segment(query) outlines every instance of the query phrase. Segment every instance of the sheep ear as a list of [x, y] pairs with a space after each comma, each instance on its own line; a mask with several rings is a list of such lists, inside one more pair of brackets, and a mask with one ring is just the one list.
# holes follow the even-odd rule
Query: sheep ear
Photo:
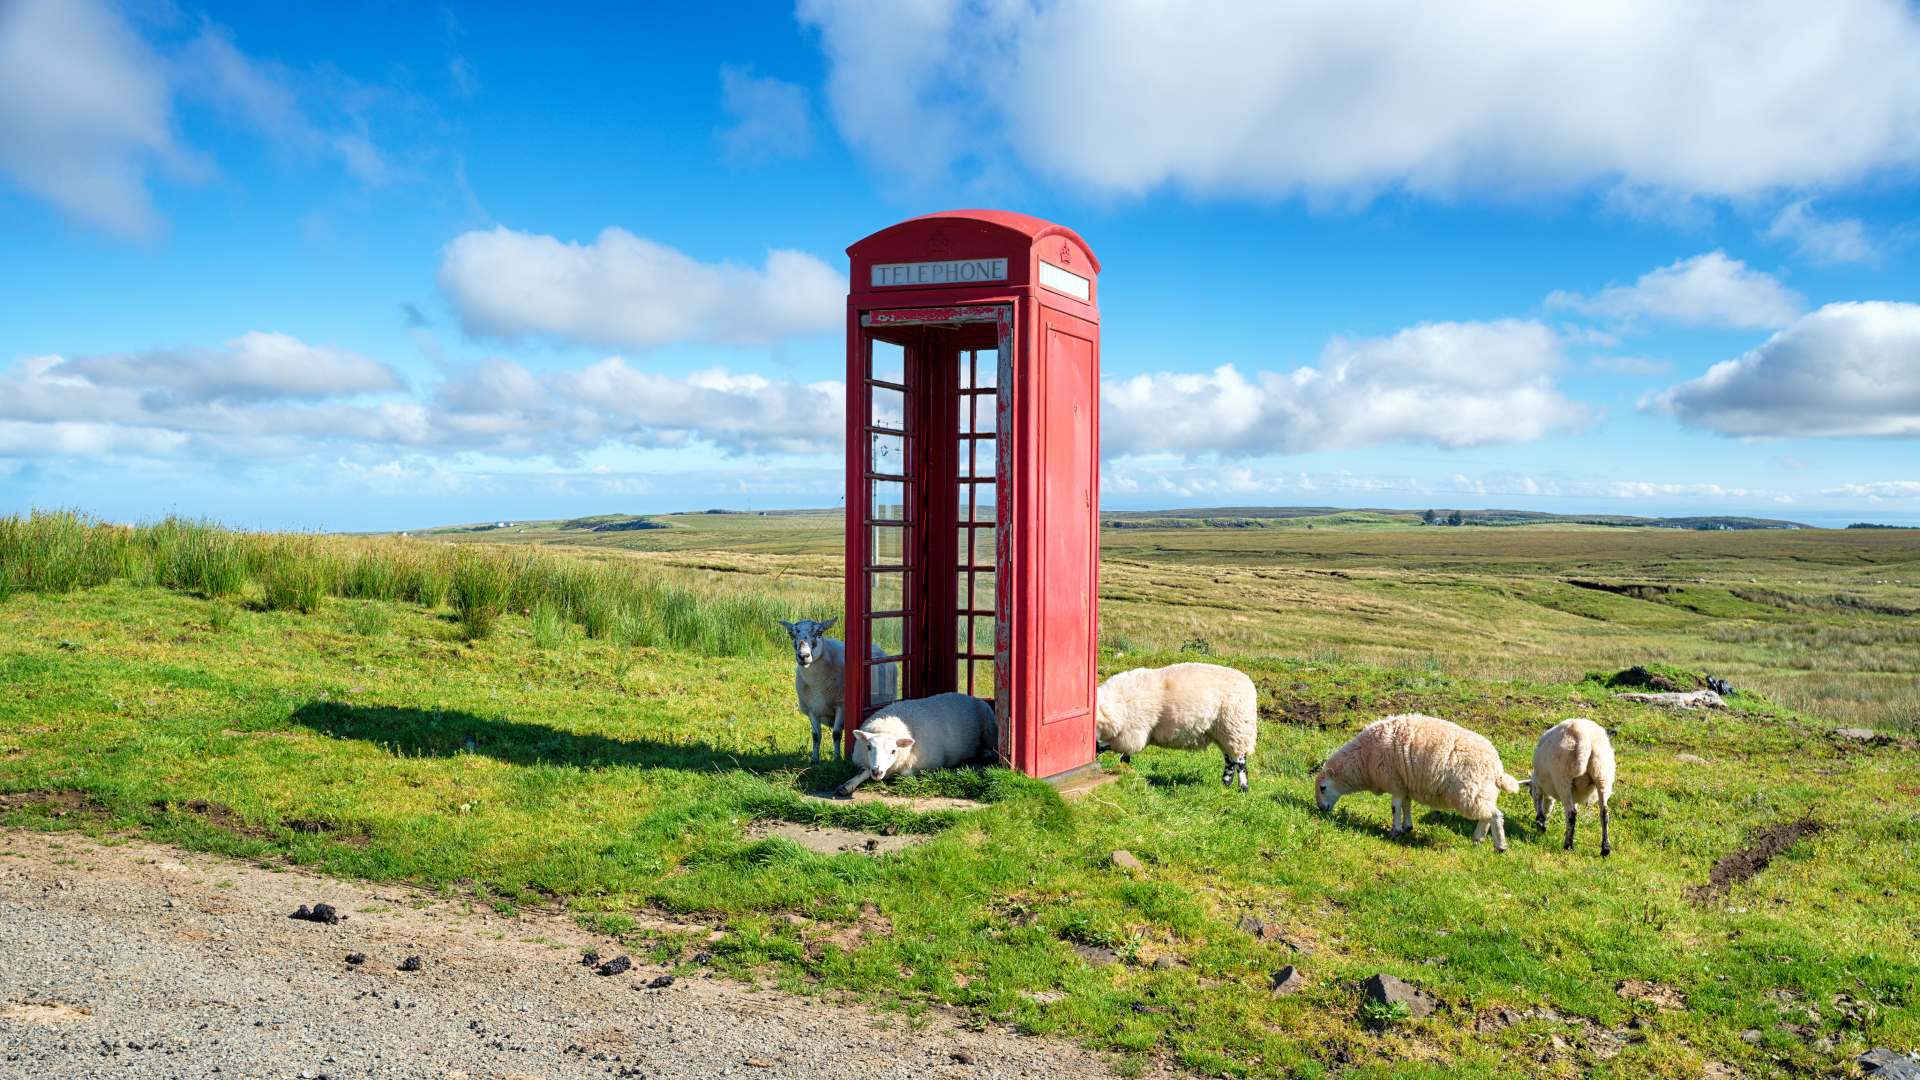
[[858, 741], [870, 741], [872, 737], [872, 733], [865, 730], [856, 729], [853, 734], [854, 738]]
[[832, 628], [838, 621], [837, 616], [823, 621], [817, 624], [818, 631], [823, 633]]
[[787, 630], [790, 634], [794, 632], [795, 626], [793, 623], [786, 620], [777, 620], [781, 626]]
[[914, 745], [914, 739], [910, 737], [901, 737], [896, 740], [896, 746], [902, 749], [909, 748]]

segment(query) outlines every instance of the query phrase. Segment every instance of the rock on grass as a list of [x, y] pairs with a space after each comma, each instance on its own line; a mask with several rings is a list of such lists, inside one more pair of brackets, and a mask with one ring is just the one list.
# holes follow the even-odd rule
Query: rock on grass
[[1438, 1002], [1430, 993], [1412, 984], [1386, 973], [1377, 973], [1363, 982], [1362, 989], [1369, 1001], [1384, 1006], [1405, 1005], [1411, 1018], [1425, 1018], [1432, 1014]]

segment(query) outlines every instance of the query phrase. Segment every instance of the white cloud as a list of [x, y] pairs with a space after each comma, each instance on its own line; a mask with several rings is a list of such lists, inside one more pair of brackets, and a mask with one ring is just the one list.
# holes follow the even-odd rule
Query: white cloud
[[667, 246], [614, 227], [603, 230], [591, 245], [497, 227], [463, 233], [446, 246], [437, 278], [469, 333], [508, 339], [539, 337], [570, 343], [644, 349], [684, 340], [733, 344], [762, 343], [794, 335], [827, 333], [839, 327], [844, 316], [845, 277], [817, 258], [797, 251], [772, 250], [760, 269], [724, 263], [704, 263]]
[[1102, 445], [1109, 456], [1154, 452], [1246, 454], [1301, 451], [1391, 443], [1418, 443], [1457, 448], [1529, 441], [1587, 420], [1586, 410], [1557, 391], [1552, 379], [1563, 363], [1556, 335], [1538, 322], [1505, 320], [1496, 322], [1423, 324], [1384, 338], [1330, 341], [1315, 366], [1245, 376], [1229, 364], [1207, 373], [1156, 373], [1106, 381], [1102, 391]]
[[1803, 309], [1803, 300], [1771, 275], [1748, 268], [1746, 264], [1717, 250], [1677, 261], [1641, 275], [1632, 286], [1613, 285], [1592, 296], [1559, 290], [1546, 297], [1547, 308], [1564, 309], [1620, 323], [1654, 321], [1701, 327], [1712, 326], [1745, 329], [1771, 329], [1790, 323]]
[[395, 173], [378, 147], [361, 131], [346, 126], [323, 130], [299, 100], [292, 74], [279, 65], [257, 61], [243, 54], [222, 32], [209, 29], [188, 43], [175, 61], [176, 79], [183, 93], [202, 98], [277, 143], [307, 154], [332, 156], [364, 186], [377, 187], [390, 181]]
[[1662, 483], [1638, 481], [1614, 481], [1606, 486], [1607, 495], [1617, 498], [1734, 498], [1751, 499], [1756, 498], [1775, 499], [1775, 493], [1765, 489], [1727, 487], [1712, 483]]
[[177, 102], [203, 102], [236, 124], [303, 155], [330, 157], [365, 187], [380, 186], [398, 174], [368, 133], [364, 114], [380, 94], [334, 73], [303, 78], [283, 67], [248, 57], [215, 25], [170, 52], [157, 51], [115, 7], [95, 0], [14, 0], [0, 4], [0, 176], [86, 222], [124, 236], [150, 236], [163, 226], [147, 185], [153, 172], [189, 181], [211, 173], [213, 166], [181, 141], [173, 120]]
[[1876, 502], [1892, 499], [1920, 498], [1920, 480], [1899, 480], [1862, 483], [1851, 483], [1823, 489], [1821, 495], [1861, 498]]
[[1786, 205], [1776, 216], [1765, 233], [1768, 238], [1793, 244], [1799, 253], [1813, 262], [1826, 265], [1877, 262], [1879, 253], [1861, 221], [1854, 218], [1823, 219], [1813, 210], [1812, 200], [1803, 198]]
[[819, 33], [829, 62], [828, 97], [836, 121], [852, 145], [894, 175], [942, 176], [957, 166], [990, 170], [992, 158], [1014, 158], [1040, 173], [1103, 192], [1138, 193], [1169, 185], [1200, 191], [1363, 198], [1386, 188], [1441, 195], [1585, 185], [1726, 197], [1839, 184], [1920, 161], [1920, 17], [1902, 0], [1642, 0], [1596, 5], [1487, 0], [1450, 4], [1278, 4], [1255, 0], [1177, 6], [1145, 0], [939, 0], [878, 6], [853, 0], [801, 0], [800, 17]]
[[811, 115], [808, 93], [804, 87], [772, 77], [756, 76], [749, 70], [727, 65], [721, 68], [722, 106], [730, 122], [717, 136], [727, 158], [740, 161], [762, 161], [776, 158], [805, 156], [812, 144]]
[[152, 169], [184, 177], [201, 171], [192, 154], [180, 144], [174, 128], [171, 91], [164, 63], [114, 10], [93, 0], [16, 0], [0, 7], [0, 173], [24, 190], [95, 226], [126, 236], [149, 235], [161, 226], [145, 185]]
[[840, 382], [803, 383], [711, 370], [677, 378], [637, 370], [615, 357], [575, 370], [541, 374], [505, 360], [492, 360], [444, 379], [416, 397], [387, 366], [342, 350], [311, 346], [284, 335], [255, 333], [215, 350], [185, 350], [72, 358], [33, 357], [0, 374], [0, 456], [93, 456], [112, 453], [254, 459], [300, 455], [328, 445], [370, 452], [468, 453], [564, 459], [613, 443], [658, 447], [702, 443], [729, 453], [837, 454], [844, 436], [844, 393]]
[[1887, 302], [1832, 303], [1802, 318], [1743, 356], [1714, 365], [1704, 375], [1641, 400], [1641, 410], [1668, 413], [1687, 425], [1741, 437], [1920, 437], [1920, 304]]

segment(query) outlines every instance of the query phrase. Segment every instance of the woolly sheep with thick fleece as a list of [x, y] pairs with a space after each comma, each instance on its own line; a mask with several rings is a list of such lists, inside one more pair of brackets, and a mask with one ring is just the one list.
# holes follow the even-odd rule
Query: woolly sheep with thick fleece
[[1478, 842], [1492, 829], [1495, 851], [1506, 851], [1504, 820], [1497, 806], [1498, 794], [1519, 792], [1520, 783], [1506, 773], [1496, 750], [1488, 739], [1463, 727], [1435, 717], [1409, 714], [1392, 716], [1371, 723], [1328, 758], [1316, 779], [1316, 803], [1322, 812], [1330, 812], [1339, 798], [1354, 791], [1385, 793], [1392, 798], [1393, 822], [1390, 835], [1401, 836], [1412, 829], [1410, 801], [1459, 813], [1477, 823], [1472, 840]]
[[873, 714], [854, 732], [853, 762], [860, 770], [840, 790], [848, 795], [868, 779], [884, 780], [897, 775], [910, 775], [969, 764], [995, 748], [997, 740], [996, 717], [989, 702], [963, 693], [951, 692], [926, 698], [895, 701]]
[[1097, 741], [1122, 755], [1124, 761], [1147, 745], [1179, 749], [1197, 749], [1213, 742], [1225, 756], [1222, 784], [1237, 783], [1243, 791], [1248, 789], [1247, 763], [1255, 748], [1258, 722], [1256, 689], [1250, 678], [1238, 669], [1204, 663], [1183, 663], [1157, 669], [1141, 668], [1115, 674], [1097, 689]]
[[1609, 803], [1615, 779], [1615, 758], [1606, 730], [1590, 719], [1577, 717], [1564, 720], [1546, 731], [1537, 742], [1533, 758], [1533, 774], [1526, 782], [1535, 805], [1535, 826], [1544, 831], [1550, 806], [1556, 799], [1563, 807], [1565, 819], [1564, 850], [1573, 849], [1578, 805], [1598, 802], [1601, 827], [1601, 855], [1611, 855]]

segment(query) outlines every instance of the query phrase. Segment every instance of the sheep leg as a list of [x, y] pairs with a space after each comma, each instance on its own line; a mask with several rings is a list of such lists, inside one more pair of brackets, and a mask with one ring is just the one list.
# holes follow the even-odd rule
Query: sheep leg
[[1535, 810], [1535, 824], [1537, 830], [1544, 831], [1547, 825], [1547, 816], [1551, 800], [1543, 791], [1537, 778], [1534, 778], [1530, 786], [1530, 790]]
[[1479, 820], [1471, 837], [1473, 843], [1479, 843], [1485, 838], [1493, 822], [1493, 818]]
[[1229, 758], [1225, 760], [1222, 778], [1223, 786], [1231, 786], [1235, 784], [1236, 780], [1241, 791], [1249, 790], [1246, 758]]
[[1565, 806], [1565, 833], [1563, 845], [1563, 850], [1573, 850], [1577, 816], [1576, 806], [1570, 803]]
[[863, 783], [872, 778], [872, 770], [862, 769], [839, 788], [836, 791], [843, 797], [850, 797]]
[[1395, 837], [1402, 836], [1411, 831], [1410, 812], [1405, 800], [1400, 797], [1396, 796], [1391, 799], [1391, 822], [1389, 835]]
[[844, 759], [843, 737], [844, 719], [844, 707], [836, 706], [831, 726], [832, 744], [834, 759], [837, 763]]
[[1494, 840], [1494, 850], [1499, 853], [1504, 853], [1507, 849], [1507, 843], [1504, 825], [1504, 815], [1496, 809], [1492, 819], [1492, 829]]
[[810, 716], [812, 739], [812, 746], [811, 759], [812, 763], [817, 765], [821, 761], [820, 748], [822, 733], [820, 716]]
[[1602, 838], [1600, 851], [1603, 857], [1611, 855], [1611, 848], [1609, 830], [1609, 807], [1607, 798], [1603, 796], [1599, 803], [1600, 823]]

